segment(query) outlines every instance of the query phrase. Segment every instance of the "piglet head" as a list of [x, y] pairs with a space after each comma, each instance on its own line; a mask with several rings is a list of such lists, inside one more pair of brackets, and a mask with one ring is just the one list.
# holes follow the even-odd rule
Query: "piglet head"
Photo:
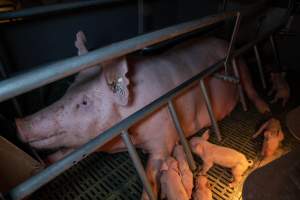
[[200, 156], [203, 155], [204, 151], [204, 147], [207, 142], [207, 141], [209, 138], [209, 130], [206, 130], [201, 137], [194, 137], [190, 140], [189, 144], [190, 143], [191, 148], [194, 153]]
[[119, 115], [116, 111], [116, 106], [127, 106], [129, 97], [128, 87], [129, 81], [126, 76], [128, 70], [126, 58], [122, 58], [103, 64], [102, 69], [99, 66], [80, 72], [75, 81], [70, 87], [62, 98], [53, 104], [34, 114], [21, 119], [16, 119], [16, 123], [20, 139], [25, 142], [36, 148], [43, 149], [50, 149], [63, 147], [66, 148], [72, 148], [80, 146], [110, 127], [120, 119]]
[[267, 130], [264, 132], [264, 136], [265, 140], [268, 140], [266, 141], [273, 139], [275, 139], [279, 141], [279, 142], [283, 140], [284, 139], [284, 135], [282, 131], [280, 130], [272, 131], [274, 130]]

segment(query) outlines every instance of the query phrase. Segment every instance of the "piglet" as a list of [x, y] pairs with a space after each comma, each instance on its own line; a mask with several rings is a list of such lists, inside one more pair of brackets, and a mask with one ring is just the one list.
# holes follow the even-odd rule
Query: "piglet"
[[189, 198], [190, 199], [192, 194], [193, 186], [193, 175], [191, 171], [187, 162], [186, 156], [184, 152], [183, 147], [180, 145], [176, 145], [173, 151], [173, 155], [178, 162], [179, 166], [179, 171], [181, 176], [182, 182]]
[[274, 154], [278, 148], [281, 142], [284, 138], [284, 134], [283, 134], [279, 120], [272, 118], [271, 118], [260, 127], [259, 130], [251, 137], [255, 138], [263, 132], [264, 134], [264, 138], [263, 147], [261, 152], [261, 156], [265, 159], [270, 156], [274, 155]]
[[211, 143], [207, 141], [209, 137], [208, 129], [201, 137], [193, 137], [190, 141], [190, 145], [192, 150], [196, 155], [200, 156], [203, 161], [203, 167], [200, 175], [205, 175], [210, 168], [215, 164], [231, 169], [234, 181], [228, 185], [231, 187], [233, 187], [240, 182], [244, 173], [253, 163], [252, 161], [248, 161], [245, 156], [241, 153], [233, 149], [216, 145]]
[[173, 157], [169, 157], [163, 162], [160, 172], [161, 170], [161, 175], [160, 179], [161, 185], [161, 199], [165, 199], [166, 198], [169, 200], [189, 200], [189, 198], [183, 185], [180, 174], [179, 170], [178, 163]]
[[290, 90], [289, 86], [284, 77], [285, 77], [285, 74], [283, 73], [271, 73], [271, 79], [272, 87], [268, 94], [269, 96], [272, 95], [275, 91], [275, 95], [274, 98], [271, 102], [271, 103], [275, 103], [276, 102], [280, 99], [283, 99], [282, 104], [282, 106], [285, 106], [290, 96]]
[[210, 184], [209, 184], [207, 179], [206, 176], [200, 175], [196, 178], [195, 189], [193, 195], [193, 200], [212, 200], [212, 193]]

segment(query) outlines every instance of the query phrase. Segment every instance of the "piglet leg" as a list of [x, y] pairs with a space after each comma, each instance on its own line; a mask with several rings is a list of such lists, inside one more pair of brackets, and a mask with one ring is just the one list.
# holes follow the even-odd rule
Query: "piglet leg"
[[208, 171], [213, 165], [213, 162], [210, 160], [203, 160], [203, 164], [202, 169], [200, 175], [205, 175]]
[[[159, 189], [159, 184], [158, 184], [160, 177], [160, 169], [164, 159], [164, 157], [159, 155], [155, 155], [151, 154], [149, 159], [147, 163], [146, 174], [151, 186], [155, 197], [157, 198]], [[150, 199], [147, 193], [144, 188], [141, 200], [150, 200]]]
[[244, 172], [245, 171], [243, 166], [239, 165], [238, 165], [232, 169], [232, 174], [234, 179], [232, 183], [229, 184], [230, 187], [234, 187], [242, 180], [242, 176]]

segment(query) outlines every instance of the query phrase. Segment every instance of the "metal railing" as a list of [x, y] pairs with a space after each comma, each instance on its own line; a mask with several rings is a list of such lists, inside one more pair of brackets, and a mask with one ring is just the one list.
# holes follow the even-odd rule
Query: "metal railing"
[[122, 0], [89, 0], [87, 1], [76, 2], [70, 3], [66, 3], [58, 4], [43, 6], [37, 6], [32, 8], [28, 8], [12, 12], [6, 12], [0, 13], [0, 20], [10, 20], [14, 19], [25, 18], [43, 15], [46, 15], [54, 13], [65, 12], [79, 9], [91, 7], [96, 6], [101, 6], [110, 4], [115, 3], [128, 2], [130, 1]]
[[[203, 80], [207, 76], [211, 75], [224, 66], [226, 57], [212, 66], [206, 69], [141, 109], [102, 133], [61, 160], [51, 165], [14, 188], [4, 196], [9, 199], [21, 199], [29, 195], [83, 159], [88, 155], [92, 153], [107, 142], [120, 135], [127, 147], [131, 158], [143, 183], [146, 190], [149, 195], [150, 199], [155, 199], [154, 195], [139, 158], [129, 136], [128, 129], [134, 124], [152, 113], [163, 106], [168, 105], [172, 118], [176, 126], [180, 139], [188, 158], [191, 169], [195, 169], [195, 164], [187, 142], [176, 115], [176, 111], [172, 103], [172, 99], [180, 93], [181, 91], [197, 81], [199, 81], [203, 95], [208, 97]], [[28, 72], [8, 79], [0, 82], [0, 102], [5, 100], [63, 78], [95, 65], [104, 61], [119, 57], [136, 51], [165, 40], [171, 39], [183, 34], [199, 29], [226, 19], [234, 17], [237, 13], [230, 12], [214, 16], [207, 17], [203, 19], [185, 23], [167, 28], [110, 45], [91, 52], [82, 56], [69, 58], [65, 60], [42, 66]], [[279, 26], [271, 31], [262, 35], [241, 48], [232, 52], [230, 57], [233, 59], [251, 48], [259, 42], [270, 36], [277, 30]], [[205, 98], [209, 111], [209, 98]]]

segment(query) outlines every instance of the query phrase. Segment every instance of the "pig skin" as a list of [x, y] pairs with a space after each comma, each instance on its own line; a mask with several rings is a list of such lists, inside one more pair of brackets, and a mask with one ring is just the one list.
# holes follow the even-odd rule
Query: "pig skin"
[[179, 166], [179, 170], [182, 181], [183, 184], [189, 198], [190, 199], [191, 199], [193, 187], [193, 174], [190, 169], [182, 146], [180, 145], [176, 145], [173, 151], [173, 155], [174, 157], [178, 162]]
[[253, 138], [255, 138], [262, 133], [264, 133], [264, 140], [262, 149], [261, 154], [262, 158], [265, 159], [271, 156], [273, 156], [276, 151], [279, 147], [281, 142], [284, 138], [284, 134], [283, 134], [279, 120], [272, 118], [271, 118], [261, 126], [257, 132], [253, 135]]
[[202, 165], [201, 175], [205, 175], [210, 168], [215, 164], [231, 169], [234, 181], [228, 186], [233, 187], [240, 182], [244, 173], [253, 163], [252, 161], [248, 161], [245, 156], [241, 153], [233, 149], [216, 145], [211, 143], [207, 141], [209, 137], [209, 129], [200, 137], [193, 137], [190, 141], [190, 145], [192, 150], [196, 155], [200, 156], [203, 161], [203, 167]]
[[[74, 82], [68, 89], [66, 93], [60, 100], [38, 112], [21, 119], [15, 119], [20, 139], [37, 149], [55, 149], [64, 148], [51, 157], [51, 161], [59, 160], [68, 153], [89, 141], [101, 133], [132, 114], [178, 85], [225, 57], [228, 46], [228, 42], [215, 38], [196, 38], [180, 44], [159, 55], [145, 57], [138, 55], [130, 55], [102, 63], [82, 71], [78, 74]], [[150, 154], [146, 169], [148, 178], [156, 196], [159, 189], [159, 171], [163, 160], [170, 155], [178, 139], [175, 128], [167, 108], [162, 107], [130, 128], [131, 138], [135, 146], [142, 149]], [[196, 83], [184, 91], [180, 95], [173, 99], [174, 106], [185, 134], [187, 137], [193, 135], [197, 130], [210, 125], [210, 119], [199, 87]], [[239, 96], [236, 85], [210, 76], [204, 79], [211, 101], [213, 111], [217, 120], [221, 120], [233, 110], [238, 101]], [[240, 72], [241, 81], [248, 97], [252, 100], [260, 112], [270, 111], [268, 105], [259, 97], [254, 89], [245, 64], [240, 58], [237, 62]], [[113, 152], [125, 151], [127, 149], [119, 136], [102, 146], [98, 151]], [[87, 50], [85, 46], [86, 38], [81, 30], [76, 36], [75, 45], [78, 49], [78, 54], [83, 57]], [[149, 199], [144, 191], [142, 199]]]
[[210, 184], [209, 184], [207, 179], [206, 176], [200, 175], [196, 178], [195, 188], [193, 194], [193, 200], [212, 200], [212, 193]]
[[172, 157], [168, 157], [165, 162], [163, 162], [161, 169], [161, 175], [160, 179], [161, 187], [161, 199], [165, 199], [166, 198], [169, 200], [189, 200], [190, 198], [186, 192], [186, 191], [182, 182], [177, 160], [176, 160]]

